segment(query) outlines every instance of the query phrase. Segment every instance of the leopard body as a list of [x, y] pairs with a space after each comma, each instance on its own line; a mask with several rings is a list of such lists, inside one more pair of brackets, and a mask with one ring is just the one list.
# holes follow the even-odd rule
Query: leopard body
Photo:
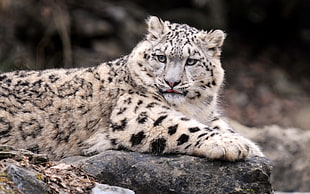
[[47, 153], [52, 158], [57, 159], [74, 155], [90, 155], [110, 149], [124, 149], [140, 152], [147, 152], [156, 154], [171, 153], [179, 153], [206, 157], [212, 159], [221, 159], [233, 161], [256, 155], [264, 156], [256, 145], [233, 130], [225, 121], [220, 114], [218, 104], [218, 94], [223, 84], [224, 74], [220, 60], [221, 49], [225, 36], [224, 31], [218, 30], [208, 32], [194, 28], [184, 24], [171, 23], [152, 16], [147, 19], [148, 31], [146, 36], [133, 50], [130, 54], [110, 62], [103, 63], [95, 67], [72, 69], [53, 69], [41, 71], [18, 71], [0, 74], [0, 144], [12, 145], [41, 153]]

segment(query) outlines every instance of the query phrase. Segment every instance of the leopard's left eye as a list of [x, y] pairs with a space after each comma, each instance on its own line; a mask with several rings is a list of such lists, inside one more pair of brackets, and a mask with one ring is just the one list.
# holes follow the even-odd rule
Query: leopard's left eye
[[188, 58], [186, 62], [187, 67], [188, 66], [192, 66], [196, 64], [198, 60], [196, 59]]
[[162, 63], [166, 63], [167, 59], [165, 55], [158, 55], [156, 56], [158, 61]]

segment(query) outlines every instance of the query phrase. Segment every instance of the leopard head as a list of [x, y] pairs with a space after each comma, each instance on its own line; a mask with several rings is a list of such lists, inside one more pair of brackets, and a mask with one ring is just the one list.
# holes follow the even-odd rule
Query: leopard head
[[140, 80], [142, 84], [155, 88], [170, 104], [180, 104], [186, 101], [204, 100], [207, 103], [214, 98], [221, 86], [223, 81], [224, 73], [220, 61], [221, 47], [225, 38], [224, 32], [220, 30], [209, 31], [197, 30], [197, 29], [184, 24], [171, 23], [168, 21], [164, 21], [157, 17], [152, 16], [147, 19], [148, 32], [145, 39], [136, 46], [129, 58], [130, 69], [133, 69], [133, 74]]

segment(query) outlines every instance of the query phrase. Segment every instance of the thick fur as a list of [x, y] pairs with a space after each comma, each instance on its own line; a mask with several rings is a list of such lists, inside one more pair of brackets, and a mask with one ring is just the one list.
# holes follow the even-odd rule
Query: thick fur
[[220, 60], [220, 54], [225, 35], [221, 30], [207, 32], [198, 30], [187, 25], [171, 23], [151, 16], [147, 21], [148, 27], [148, 32], [145, 39], [138, 44], [129, 55], [107, 63], [103, 63], [96, 67], [75, 69], [56, 69], [41, 71], [18, 71], [0, 74], [0, 143], [28, 149], [35, 152], [46, 153], [52, 158], [57, 159], [73, 155], [87, 155], [102, 152], [108, 149], [124, 149], [141, 152], [149, 152], [157, 154], [168, 153], [181, 153], [202, 156], [212, 159], [223, 159], [233, 161], [256, 155], [262, 156], [261, 152], [257, 146], [231, 129], [218, 112], [218, 93], [223, 83], [224, 75]]

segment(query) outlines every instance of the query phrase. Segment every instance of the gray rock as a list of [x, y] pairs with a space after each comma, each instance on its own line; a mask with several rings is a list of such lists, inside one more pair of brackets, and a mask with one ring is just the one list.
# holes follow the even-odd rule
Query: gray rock
[[133, 152], [111, 151], [105, 152], [82, 161], [78, 164], [85, 172], [93, 176], [99, 182], [111, 185], [115, 185], [131, 189], [137, 193], [272, 193], [272, 188], [269, 179], [271, 169], [269, 159], [256, 157], [245, 161], [234, 162], [218, 161], [211, 161], [204, 158], [182, 155], [160, 156]]
[[273, 194], [310, 194], [310, 192], [276, 192]]
[[18, 189], [24, 193], [38, 194], [47, 193], [47, 189], [44, 182], [41, 181], [36, 178], [36, 174], [28, 170], [17, 166], [13, 164], [8, 164], [8, 166], [6, 170], [7, 177], [15, 184]]
[[31, 162], [36, 163], [47, 162], [48, 160], [48, 156], [45, 154], [37, 154], [27, 150], [21, 149], [17, 149], [12, 146], [4, 145], [0, 144], [0, 160], [4, 159], [11, 158], [15, 159], [20, 160], [24, 157], [28, 157]]
[[90, 194], [135, 194], [134, 192], [128, 189], [123, 188], [114, 186], [112, 186], [104, 184], [100, 184], [96, 183], [95, 187], [92, 189], [92, 193]]

